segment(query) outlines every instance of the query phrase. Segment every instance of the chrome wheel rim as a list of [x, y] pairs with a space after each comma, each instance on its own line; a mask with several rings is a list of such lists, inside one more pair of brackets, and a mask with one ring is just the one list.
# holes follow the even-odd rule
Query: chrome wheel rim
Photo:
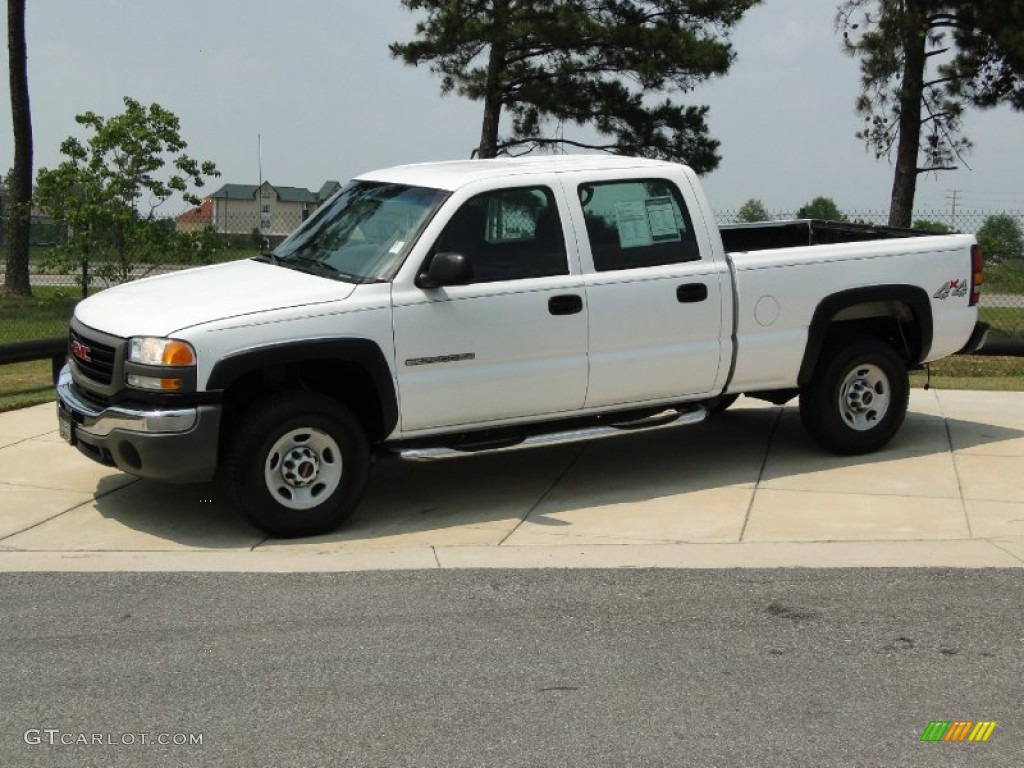
[[290, 509], [300, 511], [312, 508], [324, 502], [340, 485], [343, 473], [342, 454], [336, 441], [327, 433], [315, 428], [298, 428], [285, 433], [274, 443], [267, 455], [264, 468], [264, 476], [267, 489], [277, 502]]
[[873, 429], [884, 419], [891, 402], [890, 382], [887, 376], [881, 368], [873, 364], [862, 364], [851, 369], [840, 386], [838, 400], [841, 418], [848, 427], [861, 432]]

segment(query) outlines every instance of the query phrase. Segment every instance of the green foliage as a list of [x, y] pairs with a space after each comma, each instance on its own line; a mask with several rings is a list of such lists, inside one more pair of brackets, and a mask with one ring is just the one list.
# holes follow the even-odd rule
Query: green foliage
[[1024, 259], [1024, 237], [1020, 224], [1013, 216], [1006, 214], [997, 214], [988, 217], [977, 233], [977, 240], [986, 258], [995, 261], [1006, 259]]
[[[1024, 259], [1018, 259], [994, 262], [986, 256], [984, 271], [983, 295], [992, 295], [1003, 294], [1020, 295], [1024, 294]], [[1023, 327], [1020, 335], [1024, 335]], [[1018, 311], [1024, 312], [1024, 308]]]
[[[13, 209], [13, 168], [5, 175], [0, 174], [0, 246], [7, 244], [7, 237], [9, 226], [9, 219]], [[29, 240], [30, 246], [55, 243], [59, 234], [54, 224], [51, 220], [30, 215]], [[33, 187], [33, 199], [36, 194]]]
[[181, 263], [200, 263], [213, 245], [206, 233], [179, 234], [166, 221], [156, 216], [157, 208], [175, 193], [195, 205], [201, 201], [190, 189], [203, 186], [208, 177], [220, 176], [213, 162], [199, 162], [184, 154], [187, 145], [181, 137], [178, 117], [156, 103], [146, 107], [131, 98], [125, 98], [125, 113], [106, 119], [90, 111], [76, 116], [76, 121], [92, 133], [85, 142], [71, 136], [60, 145], [65, 160], [54, 169], [39, 169], [37, 199], [65, 234], [62, 244], [54, 250], [48, 266], [67, 272], [90, 264], [90, 274], [110, 283], [133, 278], [139, 265], [153, 266], [170, 261]]
[[924, 231], [940, 234], [947, 234], [952, 231], [948, 225], [938, 221], [923, 219], [918, 219], [913, 222], [913, 228]]
[[958, 53], [955, 59], [941, 68], [942, 74], [949, 78], [949, 90], [974, 105], [982, 108], [1005, 104], [1017, 110], [1024, 110], [1024, 5], [1018, 0], [986, 0], [986, 2], [963, 3], [957, 12], [957, 25], [953, 33]]
[[842, 222], [846, 222], [848, 219], [840, 210], [834, 201], [830, 198], [818, 196], [798, 210], [796, 214], [796, 218], [801, 219], [816, 219]]
[[750, 199], [741, 206], [737, 214], [736, 221], [749, 223], [767, 221], [771, 219], [770, 215], [762, 202], [757, 199]]
[[[442, 93], [452, 92], [485, 103], [479, 155], [488, 158], [516, 147], [533, 148], [555, 143], [685, 161], [700, 173], [717, 167], [719, 142], [710, 137], [706, 121], [707, 107], [677, 105], [668, 98], [654, 102], [654, 97], [684, 94], [709, 78], [726, 73], [735, 56], [727, 35], [745, 11], [761, 0], [564, 0], [555, 4], [544, 0], [401, 0], [406, 8], [426, 15], [417, 25], [415, 41], [391, 44], [391, 54], [411, 66], [426, 64], [442, 78]], [[592, 127], [611, 140], [603, 145], [551, 137], [568, 124]], [[512, 115], [512, 135], [499, 140], [498, 127], [502, 110]]]

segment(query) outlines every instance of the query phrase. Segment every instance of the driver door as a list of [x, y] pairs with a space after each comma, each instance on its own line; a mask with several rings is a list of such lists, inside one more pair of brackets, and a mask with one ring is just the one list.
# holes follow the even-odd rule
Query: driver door
[[583, 407], [587, 385], [587, 304], [577, 261], [566, 246], [566, 207], [557, 184], [536, 184], [488, 191], [463, 199], [427, 255], [427, 263], [436, 252], [462, 252], [473, 268], [469, 283], [427, 289], [395, 281], [393, 302], [397, 381], [401, 400], [401, 428], [404, 435], [458, 426], [480, 426], [527, 417], [570, 412]]

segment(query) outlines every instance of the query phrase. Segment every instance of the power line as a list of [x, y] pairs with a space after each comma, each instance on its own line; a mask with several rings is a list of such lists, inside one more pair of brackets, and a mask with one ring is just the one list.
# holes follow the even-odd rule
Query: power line
[[961, 190], [953, 189], [954, 190], [949, 190], [946, 199], [951, 201], [950, 229], [954, 231], [956, 230], [956, 211], [958, 199], [958, 196]]

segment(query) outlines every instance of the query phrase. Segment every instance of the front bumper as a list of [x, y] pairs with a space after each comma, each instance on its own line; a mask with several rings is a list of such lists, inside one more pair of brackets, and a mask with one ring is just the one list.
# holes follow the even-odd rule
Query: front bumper
[[65, 366], [59, 374], [57, 384], [57, 413], [62, 435], [83, 454], [97, 462], [137, 476], [174, 483], [201, 482], [211, 479], [216, 472], [221, 414], [221, 407], [215, 404], [180, 408], [169, 408], [140, 404], [128, 404], [99, 408], [76, 393], [69, 367]]

